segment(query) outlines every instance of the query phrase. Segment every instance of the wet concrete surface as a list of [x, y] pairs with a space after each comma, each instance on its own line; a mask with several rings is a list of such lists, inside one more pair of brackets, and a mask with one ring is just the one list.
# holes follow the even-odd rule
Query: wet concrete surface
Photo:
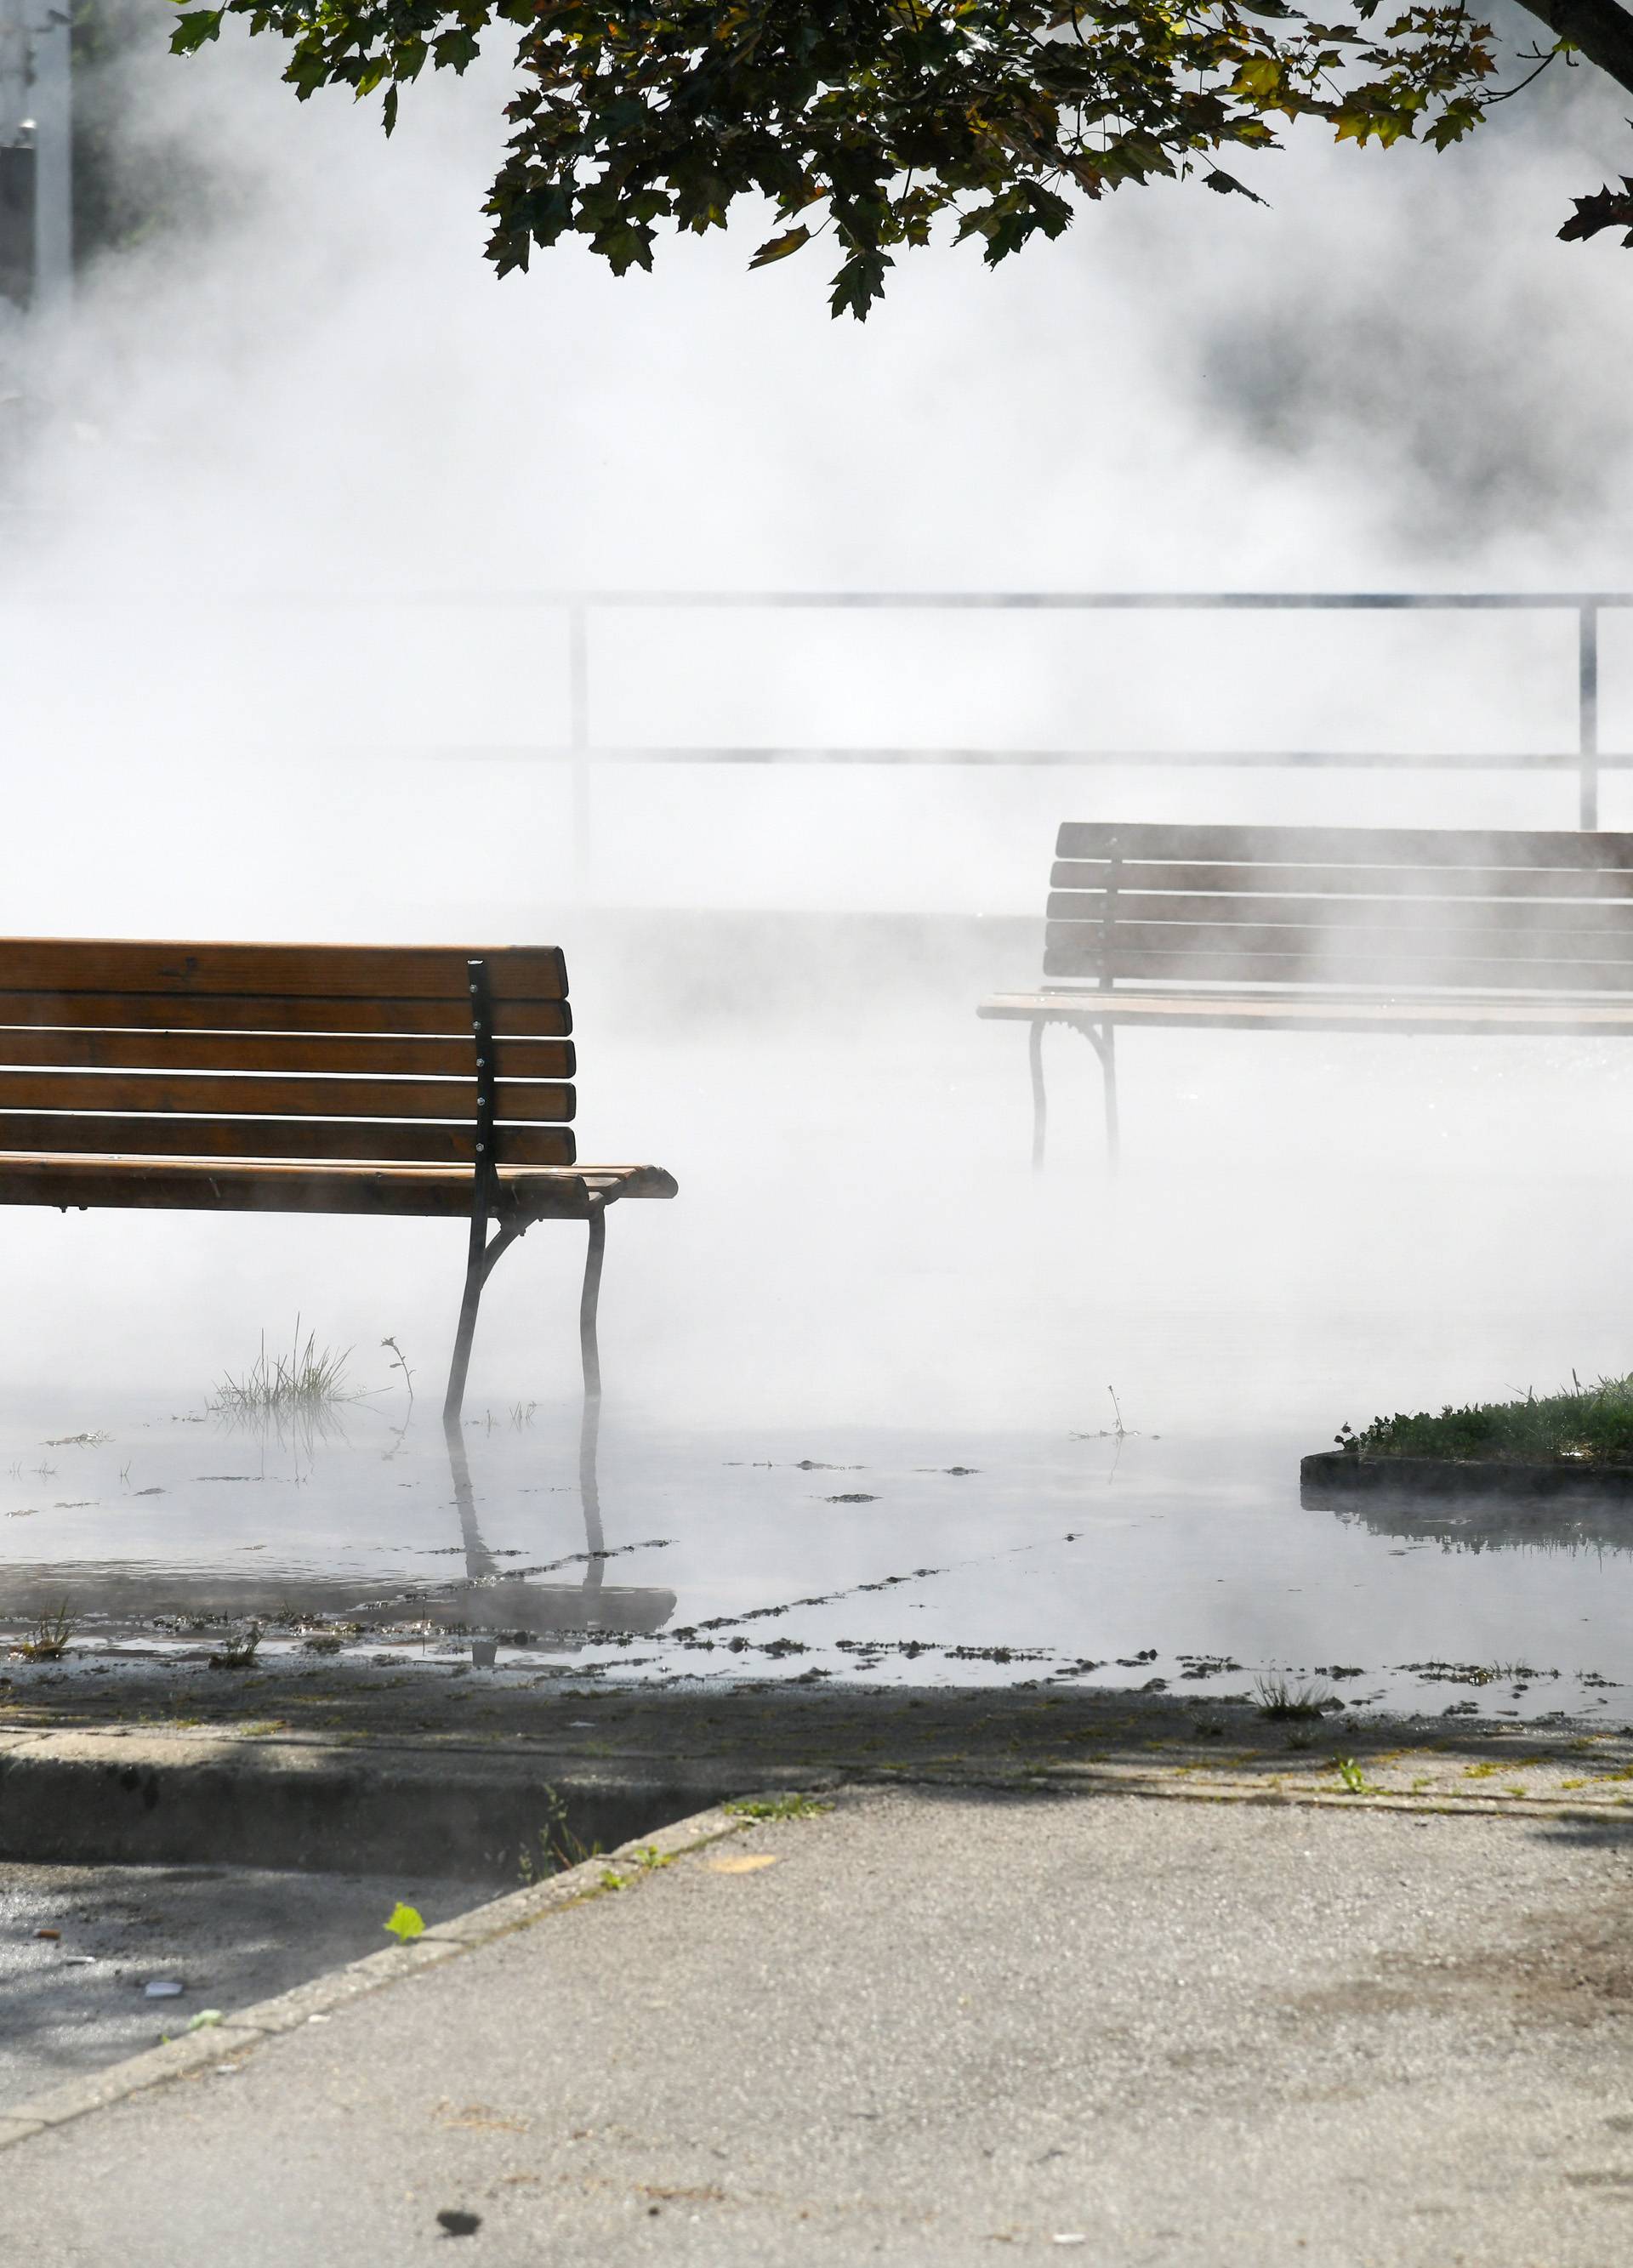
[[[381, 1927], [400, 1898], [415, 1906], [429, 1925], [462, 1910], [481, 1895], [469, 1884], [399, 1872], [389, 1876], [211, 1866], [151, 1867], [34, 1865], [0, 1861], [0, 2110], [67, 2077], [143, 2052], [211, 2011], [232, 2012], [395, 1941]], [[181, 1993], [150, 1998], [145, 1988], [152, 1983], [180, 1983]]]
[[1518, 1719], [1612, 1714], [1633, 1668], [1622, 1587], [1633, 1579], [1633, 1510], [1592, 1519], [1558, 1506], [1460, 1512], [1319, 1503], [1299, 1487], [1299, 1435], [993, 1434], [920, 1428], [673, 1429], [521, 1408], [513, 1421], [469, 1424], [449, 1443], [439, 1425], [351, 1410], [304, 1438], [131, 1415], [127, 1427], [29, 1451], [53, 1469], [2, 1478], [0, 1538], [0, 1638], [15, 1683], [40, 1637], [65, 1636], [60, 1674], [122, 1685], [166, 1657], [207, 1686], [235, 1642], [256, 1636], [255, 1671], [288, 1678], [329, 1654], [388, 1673], [475, 1668], [669, 1687], [762, 1680], [996, 1687], [1038, 1680], [1113, 1690], [1159, 1678], [1229, 1698], [1266, 1676], [1334, 1682], [1349, 1705], [1419, 1712], [1484, 1690], [1484, 1707]]
[[[577, 1395], [577, 1234], [531, 1237], [491, 1285], [456, 1455], [436, 1414], [462, 1253], [449, 1224], [11, 1215], [4, 1224], [14, 1312], [0, 1319], [0, 1645], [67, 1604], [77, 1654], [110, 1680], [143, 1647], [207, 1656], [231, 1631], [260, 1626], [264, 1653], [326, 1643], [364, 1654], [473, 1659], [666, 1684], [765, 1677], [935, 1684], [1208, 1683], [1223, 1697], [1255, 1676], [1356, 1670], [1345, 1697], [1415, 1711], [1444, 1705], [1445, 1665], [1520, 1671], [1493, 1710], [1610, 1715], [1633, 1680], [1633, 1516], [1467, 1519], [1300, 1501], [1298, 1461], [1375, 1412], [1506, 1393], [1627, 1362], [1622, 1135], [1633, 1052], [1583, 1046], [1131, 1041], [1123, 1165], [1105, 1174], [1088, 1057], [1060, 1042], [1047, 1168], [1029, 1172], [1025, 1043], [975, 1020], [973, 987], [950, 965], [910, 1001], [883, 992], [861, 1025], [811, 1012], [700, 1043], [675, 1004], [654, 1020], [644, 983], [625, 994], [595, 1068], [583, 1143], [642, 1138], [683, 1180], [677, 1204], [620, 1209], [603, 1296], [605, 1413], [587, 1456]], [[211, 1406], [212, 1381], [253, 1360], [262, 1325], [302, 1314], [338, 1349], [358, 1394], [311, 1425], [243, 1428]], [[125, 1286], [171, 1285], [162, 1327], [137, 1341]], [[1563, 1156], [1553, 1138], [1564, 1094], [1605, 1097]], [[389, 1330], [415, 1369], [416, 1400], [381, 1342]]]
[[1249, 1804], [1178, 1804], [969, 1788], [838, 1793], [827, 1814], [766, 1823], [351, 2003], [331, 2021], [234, 2044], [224, 2062], [18, 2141], [4, 2154], [5, 2211], [42, 2268], [234, 2261], [316, 2268], [354, 2255], [395, 2267], [469, 2229], [473, 2257], [514, 2268], [662, 2259], [725, 2268], [876, 2260], [916, 2268], [1075, 2250], [1103, 2268], [1215, 2268], [1226, 2260], [1282, 2268], [1604, 2268], [1622, 2257], [1633, 2176], [1629, 1825]]
[[[1131, 1040], [1123, 1165], [1105, 1174], [1089, 1057], [1060, 1040], [1047, 1168], [1030, 1173], [1025, 1043], [975, 1020], [973, 979], [927, 963], [911, 1001], [884, 989], [861, 1023], [811, 1009], [791, 1024], [746, 1017], [702, 1044], [676, 1001], [654, 1016], [646, 979], [584, 1018], [597, 1035], [582, 1141], [639, 1139], [682, 1177], [680, 1202], [619, 1210], [603, 1296], [605, 1413], [587, 1457], [576, 1393], [578, 1235], [542, 1233], [494, 1274], [455, 1456], [436, 1417], [462, 1251], [449, 1224], [11, 1214], [4, 1225], [14, 1297], [0, 1324], [0, 1645], [67, 1604], [79, 1668], [114, 1682], [144, 1647], [207, 1658], [229, 1632], [259, 1625], [265, 1654], [329, 1643], [363, 1655], [455, 1659], [491, 1645], [502, 1665], [672, 1685], [756, 1677], [957, 1686], [1060, 1678], [1115, 1689], [1156, 1676], [1228, 1695], [1255, 1677], [1354, 1670], [1345, 1697], [1411, 1711], [1444, 1705], [1445, 1667], [1516, 1670], [1493, 1711], [1610, 1716], [1633, 1678], [1633, 1517], [1462, 1520], [1301, 1502], [1298, 1461], [1375, 1412], [1518, 1390], [1625, 1366], [1628, 1248], [1620, 1192], [1631, 1051], [1579, 1046]], [[214, 1381], [253, 1360], [262, 1326], [302, 1314], [349, 1357], [356, 1399], [308, 1425], [239, 1427], [209, 1406]], [[128, 1287], [169, 1285], [162, 1328], [137, 1336]], [[1576, 1098], [1568, 1170], [1554, 1136], [1564, 1093]], [[389, 1330], [419, 1381], [412, 1402], [381, 1338]]]

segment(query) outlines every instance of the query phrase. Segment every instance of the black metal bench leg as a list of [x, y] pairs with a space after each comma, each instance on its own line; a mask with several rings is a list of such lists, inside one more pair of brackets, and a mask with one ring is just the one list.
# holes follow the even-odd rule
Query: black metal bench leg
[[489, 1268], [485, 1220], [472, 1221], [467, 1270], [443, 1413], [445, 1424], [457, 1423], [461, 1413], [481, 1294]]
[[1077, 1026], [1097, 1056], [1102, 1068], [1108, 1166], [1115, 1172], [1119, 1161], [1119, 1140], [1115, 1053], [1115, 1027], [1109, 1024], [1097, 1027], [1085, 1024]]
[[491, 1240], [485, 1240], [485, 1222], [473, 1221], [466, 1279], [443, 1413], [445, 1426], [459, 1422], [482, 1290], [499, 1256], [525, 1233], [530, 1223], [512, 1221], [499, 1228]]
[[599, 1496], [597, 1458], [601, 1405], [598, 1396], [586, 1395], [580, 1422], [579, 1474], [581, 1506], [585, 1526], [587, 1553], [584, 1588], [588, 1593], [601, 1590], [604, 1580], [605, 1548]]
[[588, 1218], [587, 1253], [580, 1312], [580, 1335], [586, 1398], [598, 1399], [602, 1391], [596, 1326], [600, 1287], [603, 1263], [606, 1224], [604, 1203], [596, 1203]]
[[1105, 1128], [1108, 1163], [1113, 1171], [1117, 1168], [1119, 1159], [1119, 1132], [1115, 1045], [1115, 1027], [1109, 1024], [1103, 1027], [1104, 1042], [1103, 1069]]
[[1030, 1027], [1029, 1050], [1033, 1108], [1033, 1126], [1031, 1163], [1034, 1169], [1039, 1169], [1044, 1162], [1046, 1119], [1046, 1101], [1043, 1067], [1043, 1023], [1035, 1020]]

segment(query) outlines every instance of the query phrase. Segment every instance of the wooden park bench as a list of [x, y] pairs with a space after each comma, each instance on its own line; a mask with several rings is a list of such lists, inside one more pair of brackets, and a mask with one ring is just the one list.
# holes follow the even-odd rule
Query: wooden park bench
[[1118, 1149], [1115, 1035], [1119, 1028], [1633, 1036], [1633, 835], [1067, 822], [1060, 830], [1047, 906], [1042, 989], [984, 999], [980, 1016], [1028, 1024], [1034, 1108], [1033, 1164], [1043, 1160], [1046, 1115], [1041, 1035], [1054, 1022], [1083, 1034], [1102, 1064], [1109, 1156]]
[[440, 1217], [469, 1220], [469, 1254], [444, 1415], [460, 1412], [482, 1288], [500, 1255], [538, 1220], [578, 1219], [589, 1225], [580, 1326], [587, 1393], [600, 1392], [595, 1324], [607, 1207], [620, 1197], [673, 1197], [673, 1177], [652, 1166], [579, 1166], [573, 1131], [575, 1060], [564, 957], [558, 948], [175, 943], [85, 939], [0, 939], [0, 1204]]

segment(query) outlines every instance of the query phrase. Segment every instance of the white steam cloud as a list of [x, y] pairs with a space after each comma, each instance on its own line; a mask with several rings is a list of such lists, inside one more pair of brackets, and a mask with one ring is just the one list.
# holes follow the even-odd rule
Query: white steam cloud
[[[277, 51], [231, 37], [187, 65], [168, 59], [157, 10], [150, 55], [128, 67], [121, 132], [161, 174], [186, 159], [178, 224], [93, 269], [71, 307], [8, 340], [13, 407], [1, 615], [11, 932], [565, 940], [580, 1005], [584, 1155], [651, 1156], [682, 1174], [682, 1201], [613, 1225], [609, 1378], [656, 1408], [1097, 1423], [1108, 1374], [1151, 1410], [1368, 1418], [1370, 1395], [1476, 1389], [1633, 1359], [1618, 1336], [1622, 1259], [1590, 1229], [1629, 1074], [1578, 1049], [1408, 1056], [1402, 1042], [1129, 1048], [1130, 1172], [1114, 1209], [1094, 1164], [1083, 1067], [1064, 1086], [1059, 1178], [1025, 1183], [1025, 1079], [1015, 1035], [975, 1027], [976, 990], [1036, 976], [1038, 937], [1019, 924], [971, 944], [933, 928], [833, 947], [820, 923], [705, 940], [664, 909], [1035, 917], [1061, 815], [1570, 825], [1569, 778], [1452, 771], [609, 770], [595, 788], [594, 865], [576, 868], [565, 769], [522, 752], [564, 740], [568, 701], [560, 613], [484, 596], [585, 587], [1381, 587], [1627, 582], [1633, 261], [1552, 234], [1626, 142], [1615, 92], [1563, 71], [1464, 153], [1352, 154], [1307, 131], [1250, 175], [1269, 210], [1183, 188], [1127, 192], [992, 276], [967, 247], [905, 259], [867, 327], [829, 320], [821, 249], [750, 276], [755, 225], [663, 246], [654, 276], [616, 281], [575, 247], [499, 285], [480, 257], [504, 70], [416, 89], [392, 143], [337, 95], [301, 107], [276, 81]], [[1565, 747], [1575, 726], [1570, 622], [630, 615], [598, 619], [591, 649], [595, 736], [609, 741], [1199, 747]], [[441, 1226], [10, 1215], [0, 1363], [19, 1382], [123, 1378], [196, 1390], [299, 1307], [336, 1341], [403, 1334], [430, 1373], [452, 1328], [460, 1238]], [[507, 1387], [572, 1377], [568, 1238], [544, 1231], [494, 1279], [477, 1367]], [[1633, 735], [1629, 632], [1607, 624], [1603, 740]], [[1538, 1149], [1570, 1117], [1571, 1168], [1537, 1200]], [[590, 917], [585, 898], [650, 917], [634, 927]], [[1610, 785], [1605, 823], [1633, 824], [1633, 798]], [[1437, 1300], [1456, 1258], [1458, 1332]]]

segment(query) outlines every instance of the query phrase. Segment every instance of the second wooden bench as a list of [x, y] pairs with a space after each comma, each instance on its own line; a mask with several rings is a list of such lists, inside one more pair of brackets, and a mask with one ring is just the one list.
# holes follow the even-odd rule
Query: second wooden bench
[[1120, 1028], [1633, 1036], [1633, 834], [1487, 830], [1330, 828], [1087, 822], [1061, 825], [1050, 878], [1042, 986], [981, 1001], [979, 1016], [1028, 1025], [1034, 1111], [1033, 1164], [1043, 1160], [1046, 1109], [1041, 1039], [1050, 1023], [1081, 1033], [1102, 1065], [1108, 1152], [1114, 1161], [1119, 1145], [1116, 1036]]

